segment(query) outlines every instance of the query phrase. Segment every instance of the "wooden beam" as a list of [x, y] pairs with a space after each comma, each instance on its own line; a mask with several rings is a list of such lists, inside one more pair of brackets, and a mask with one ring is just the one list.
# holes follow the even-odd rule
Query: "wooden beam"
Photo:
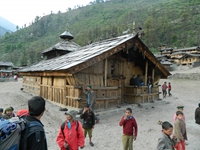
[[148, 68], [148, 60], [146, 60], [145, 71], [145, 84], [144, 82], [145, 86], [147, 82]]
[[137, 47], [138, 47], [140, 52], [142, 52], [147, 51], [144, 53], [147, 58], [154, 64], [158, 67], [158, 69], [162, 71], [162, 72], [167, 78], [168, 74], [169, 76], [170, 74], [166, 69], [155, 57], [145, 45], [142, 45], [142, 43], [138, 38], [135, 43]]
[[71, 76], [73, 75], [66, 72], [62, 71], [64, 72], [60, 71], [43, 71], [41, 72], [19, 72], [18, 74], [22, 76], [59, 76], [57, 77], [62, 76]]
[[155, 68], [153, 68], [152, 70], [152, 74], [153, 86], [154, 84], [155, 72]]
[[108, 71], [107, 73], [108, 69], [108, 62], [106, 57], [105, 61], [105, 65], [104, 76], [104, 86], [107, 87], [107, 75]]

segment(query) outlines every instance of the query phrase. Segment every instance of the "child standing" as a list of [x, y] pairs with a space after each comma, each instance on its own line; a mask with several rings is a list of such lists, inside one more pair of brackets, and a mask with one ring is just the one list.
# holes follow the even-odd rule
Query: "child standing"
[[162, 125], [162, 137], [158, 139], [158, 141], [157, 150], [167, 150], [165, 149], [170, 150], [174, 150], [175, 144], [176, 146], [176, 140], [174, 136], [173, 139], [170, 137], [172, 135], [173, 131], [173, 126], [168, 122], [163, 122]]
[[[177, 107], [178, 111], [184, 112], [183, 111], [184, 106], [180, 105], [178, 106]], [[177, 117], [176, 112], [174, 115], [173, 121], [174, 119], [174, 123], [176, 121]], [[185, 115], [183, 114], [182, 120], [185, 122]]]
[[167, 88], [167, 83], [165, 81], [164, 84], [162, 86], [163, 98], [165, 98], [166, 97], [167, 91], [166, 91], [168, 87]]
[[168, 86], [168, 92], [169, 96], [172, 96], [171, 92], [172, 86], [171, 88], [171, 83], [169, 81]]
[[138, 131], [138, 128], [137, 123], [135, 119], [132, 115], [132, 110], [131, 108], [127, 108], [125, 112], [125, 116], [122, 117], [119, 123], [120, 126], [123, 126], [123, 133], [122, 140], [123, 146], [123, 150], [133, 150], [133, 141], [136, 140], [137, 135]]
[[185, 150], [185, 144], [184, 140], [187, 139], [186, 130], [185, 123], [182, 118], [183, 118], [183, 112], [179, 111], [176, 112], [177, 118], [174, 124], [174, 135], [176, 136], [177, 140], [177, 145], [175, 146], [176, 150]]

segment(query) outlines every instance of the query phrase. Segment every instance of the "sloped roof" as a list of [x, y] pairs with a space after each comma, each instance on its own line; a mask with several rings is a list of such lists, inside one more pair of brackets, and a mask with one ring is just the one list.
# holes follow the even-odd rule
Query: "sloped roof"
[[174, 49], [170, 48], [164, 48], [166, 49], [161, 49], [160, 52], [167, 51], [172, 51]]
[[[126, 48], [125, 46], [125, 42], [127, 42], [131, 40], [131, 46], [133, 46], [133, 39], [136, 38], [143, 47], [144, 45], [139, 39], [136, 35], [130, 34], [131, 35], [126, 35], [106, 40], [98, 42], [79, 48], [79, 50], [71, 52], [62, 56], [55, 58], [47, 60], [44, 60], [36, 64], [29, 67], [24, 68], [18, 72], [33, 72], [52, 71], [56, 71], [67, 70], [72, 68], [79, 65], [81, 67], [78, 69], [83, 69], [82, 64], [86, 62], [88, 63], [88, 66], [108, 57], [116, 53], [121, 50]], [[151, 59], [148, 59], [159, 68], [163, 73], [166, 76], [170, 75], [170, 74], [160, 63], [155, 57], [148, 49], [146, 46], [144, 54]], [[94, 59], [92, 61], [88, 62], [88, 61], [92, 59]], [[97, 59], [97, 56], [101, 56], [99, 57]], [[77, 71], [76, 69], [74, 72]]]
[[74, 42], [66, 40], [62, 40], [62, 41], [51, 47], [43, 51], [42, 54], [55, 50], [69, 51], [70, 52], [75, 51], [80, 48], [80, 46]]
[[4, 66], [11, 67], [13, 66], [13, 63], [11, 62], [0, 62], [0, 66]]
[[188, 53], [184, 54], [181, 58], [177, 58], [180, 59], [187, 57], [199, 57], [200, 59], [200, 54], [189, 54]]
[[195, 46], [193, 47], [186, 48], [176, 49], [172, 50], [175, 51], [179, 51], [192, 50], [196, 49], [200, 50], [200, 47], [199, 46]]

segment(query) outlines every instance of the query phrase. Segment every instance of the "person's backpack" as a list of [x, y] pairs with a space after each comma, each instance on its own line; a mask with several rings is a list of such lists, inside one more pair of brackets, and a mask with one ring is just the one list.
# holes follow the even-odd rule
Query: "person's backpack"
[[[44, 132], [44, 130], [42, 126], [39, 122], [35, 121], [29, 122], [25, 119], [16, 117], [14, 117], [9, 120], [5, 120], [0, 122], [0, 150], [27, 150], [27, 138], [34, 133], [38, 131], [40, 132], [40, 131]], [[40, 139], [40, 133], [37, 137], [36, 135], [36, 140]]]
[[[45, 132], [43, 127], [39, 122], [35, 121], [33, 121], [29, 122], [29, 121], [25, 119], [25, 129], [22, 131], [20, 141], [19, 150], [27, 150], [27, 140], [34, 132], [36, 135], [36, 141], [39, 141], [37, 142], [41, 141], [40, 131], [41, 132]], [[45, 137], [44, 137], [45, 139], [47, 138]]]
[[17, 117], [13, 117], [12, 119], [6, 120], [0, 122], [0, 150], [19, 150], [19, 143], [21, 135], [21, 131], [25, 128], [23, 119], [21, 119]]

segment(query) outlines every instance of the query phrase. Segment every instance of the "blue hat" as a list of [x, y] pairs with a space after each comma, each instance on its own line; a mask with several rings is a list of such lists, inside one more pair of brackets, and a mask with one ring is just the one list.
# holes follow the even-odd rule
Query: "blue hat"
[[0, 108], [0, 112], [4, 113], [3, 112], [3, 108]]

